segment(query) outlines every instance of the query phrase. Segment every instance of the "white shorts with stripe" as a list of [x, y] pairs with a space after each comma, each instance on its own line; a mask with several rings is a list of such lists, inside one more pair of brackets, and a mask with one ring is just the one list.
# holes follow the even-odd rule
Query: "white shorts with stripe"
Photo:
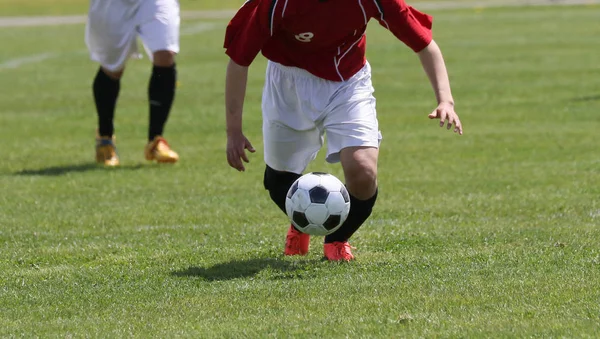
[[267, 165], [275, 170], [292, 172], [301, 174], [323, 146], [326, 135], [327, 145], [326, 160], [331, 163], [339, 162], [341, 150], [348, 147], [361, 146], [378, 148], [381, 139], [376, 112], [376, 101], [373, 95], [374, 91], [371, 80], [371, 69], [368, 63], [350, 79], [342, 82], [334, 82], [317, 77], [302, 69], [269, 62], [267, 66], [266, 77], [262, 100], [264, 151], [264, 158]]
[[85, 40], [92, 60], [97, 62], [110, 71], [117, 71], [123, 68], [129, 57], [141, 58], [138, 48], [137, 39], [139, 36], [151, 61], [153, 52], [167, 50], [177, 53], [179, 52], [179, 40], [180, 10], [178, 0], [91, 0], [86, 31]]

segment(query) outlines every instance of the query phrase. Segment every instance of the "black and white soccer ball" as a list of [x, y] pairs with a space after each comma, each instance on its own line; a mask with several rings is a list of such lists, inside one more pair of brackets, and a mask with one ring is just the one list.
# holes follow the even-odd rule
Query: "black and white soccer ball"
[[350, 198], [347, 190], [345, 186], [341, 181], [331, 174], [318, 172], [312, 172], [302, 176], [295, 181], [287, 193], [285, 206], [287, 214], [294, 226], [303, 233], [314, 235], [327, 235], [336, 231], [343, 223], [346, 219], [350, 209]]

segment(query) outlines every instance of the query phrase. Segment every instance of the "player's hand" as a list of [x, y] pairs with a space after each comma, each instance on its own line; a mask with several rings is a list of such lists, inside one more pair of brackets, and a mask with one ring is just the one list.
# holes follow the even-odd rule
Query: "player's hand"
[[454, 125], [454, 132], [462, 136], [463, 132], [462, 125], [458, 116], [454, 110], [453, 104], [444, 102], [439, 104], [437, 108], [428, 116], [431, 119], [440, 119], [440, 127], [444, 127], [445, 123], [448, 130], [450, 130]]
[[245, 149], [252, 153], [256, 152], [248, 139], [244, 136], [242, 132], [237, 132], [235, 133], [228, 133], [227, 140], [227, 160], [230, 166], [240, 171], [246, 171], [243, 162], [249, 162]]

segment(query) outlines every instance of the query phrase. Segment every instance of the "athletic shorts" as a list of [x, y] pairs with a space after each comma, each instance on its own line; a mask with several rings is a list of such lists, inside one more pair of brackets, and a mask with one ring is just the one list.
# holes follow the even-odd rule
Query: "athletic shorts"
[[180, 8], [178, 0], [91, 0], [87, 23], [85, 40], [92, 60], [97, 62], [110, 71], [118, 71], [123, 69], [128, 58], [133, 57], [137, 58], [141, 57], [138, 48], [137, 40], [139, 36], [151, 61], [154, 51], [166, 50], [179, 53], [179, 45]]
[[264, 158], [267, 165], [276, 170], [301, 174], [316, 156], [326, 140], [327, 144], [326, 160], [331, 163], [340, 162], [340, 151], [345, 148], [359, 146], [378, 148], [381, 139], [376, 112], [376, 101], [373, 95], [374, 91], [371, 80], [371, 69], [368, 63], [350, 79], [342, 82], [329, 81], [315, 76], [300, 68], [289, 67], [273, 62], [268, 62], [262, 100], [264, 151]]

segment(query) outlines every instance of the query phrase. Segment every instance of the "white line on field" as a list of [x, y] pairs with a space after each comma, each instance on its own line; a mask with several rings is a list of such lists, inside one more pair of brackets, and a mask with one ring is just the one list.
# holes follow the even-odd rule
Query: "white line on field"
[[32, 55], [13, 59], [0, 63], [0, 70], [9, 69], [14, 69], [26, 64], [32, 64], [37, 63], [53, 58], [57, 57], [59, 55], [56, 53], [41, 53], [43, 54]]
[[208, 31], [217, 28], [219, 25], [212, 23], [205, 23], [201, 22], [194, 25], [188, 26], [183, 26], [180, 31], [180, 35], [185, 36], [192, 35]]
[[[558, 5], [566, 6], [571, 5], [595, 5], [600, 4], [600, 0], [506, 0], [502, 1], [498, 0], [476, 0], [472, 1], [427, 1], [414, 3], [414, 7], [424, 10], [447, 9], [470, 8], [511, 7], [541, 6]], [[0, 28], [7, 27], [20, 27], [43, 26], [61, 25], [84, 24], [87, 19], [87, 15], [75, 15], [71, 16], [39, 16], [17, 17], [0, 17]], [[182, 11], [182, 19], [228, 19], [232, 17], [236, 10], [213, 10], [211, 11]]]
[[81, 24], [86, 22], [88, 16], [82, 16], [78, 15], [76, 16], [42, 16], [20, 17], [0, 17], [0, 28], [5, 27], [30, 27], [47, 26], [60, 25]]
[[[52, 53], [42, 53], [40, 54], [32, 55], [8, 60], [4, 62], [0, 62], [0, 71], [7, 69], [14, 69], [18, 68], [23, 65], [39, 63], [49, 59], [56, 58], [66, 54]], [[183, 28], [180, 33], [183, 36], [188, 36], [197, 34], [209, 31], [218, 27], [219, 25], [211, 23], [201, 23], [203, 22]], [[85, 50], [80, 50], [73, 53], [83, 53], [88, 52]]]

